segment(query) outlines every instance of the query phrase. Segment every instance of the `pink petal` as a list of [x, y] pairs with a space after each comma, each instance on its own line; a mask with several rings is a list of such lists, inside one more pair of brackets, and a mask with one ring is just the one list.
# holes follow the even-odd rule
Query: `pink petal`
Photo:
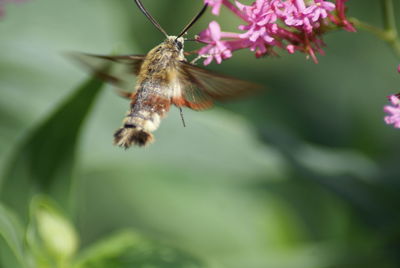
[[214, 41], [219, 41], [221, 38], [221, 30], [220, 26], [216, 21], [212, 21], [209, 25], [211, 39]]

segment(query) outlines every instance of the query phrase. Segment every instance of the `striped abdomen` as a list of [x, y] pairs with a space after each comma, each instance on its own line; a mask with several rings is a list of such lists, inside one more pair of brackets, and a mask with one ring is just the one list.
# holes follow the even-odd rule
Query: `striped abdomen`
[[114, 143], [121, 147], [129, 148], [132, 144], [140, 146], [148, 145], [153, 139], [152, 132], [158, 128], [161, 120], [169, 110], [170, 104], [170, 100], [166, 94], [150, 83], [144, 83], [144, 85], [133, 95], [131, 104], [126, 116], [123, 121], [123, 126], [114, 133]]

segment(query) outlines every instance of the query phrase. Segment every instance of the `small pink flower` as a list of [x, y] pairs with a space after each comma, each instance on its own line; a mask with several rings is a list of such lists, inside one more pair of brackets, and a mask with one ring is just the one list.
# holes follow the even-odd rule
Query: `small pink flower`
[[219, 15], [220, 10], [223, 0], [204, 0], [204, 3], [210, 5], [208, 6], [212, 7], [212, 14], [217, 15]]
[[356, 32], [356, 30], [352, 24], [347, 20], [345, 13], [346, 10], [345, 3], [348, 0], [336, 0], [336, 5], [337, 17], [330, 15], [330, 19], [337, 25], [341, 26], [346, 30], [350, 32]]
[[284, 21], [286, 25], [291, 26], [300, 27], [304, 29], [307, 33], [311, 33], [315, 27], [319, 29], [320, 25], [319, 21], [328, 17], [328, 13], [335, 9], [335, 4], [327, 1], [319, 0], [315, 0], [315, 3], [313, 3], [308, 6], [305, 4], [304, 0], [291, 0], [284, 2], [284, 9], [280, 12], [280, 16]]
[[243, 25], [239, 26], [239, 29], [248, 32], [241, 34], [241, 38], [247, 38], [254, 43], [258, 38], [264, 39], [267, 43], [271, 43], [274, 39], [270, 34], [276, 33], [277, 27], [276, 23], [277, 17], [273, 10], [272, 10], [269, 2], [261, 0], [257, 0], [252, 6], [247, 6], [240, 3], [236, 0], [236, 5], [238, 6], [239, 10], [243, 12], [245, 20], [248, 22], [248, 25]]
[[392, 103], [392, 106], [388, 105], [384, 107], [384, 111], [390, 115], [384, 117], [386, 124], [393, 124], [395, 128], [400, 128], [400, 94], [394, 94], [396, 95], [392, 95], [388, 96], [389, 101]]
[[286, 50], [291, 54], [294, 54], [296, 50], [295, 46], [291, 44], [286, 46]]
[[272, 7], [272, 2], [276, 2], [276, 0], [271, 2], [263, 0], [258, 0], [251, 5], [252, 6], [247, 6], [240, 3], [241, 2], [236, 1], [236, 5], [242, 13], [241, 18], [247, 22], [247, 25], [240, 25], [239, 29], [246, 32], [239, 35], [241, 39], [247, 39], [249, 42], [249, 47], [251, 51], [255, 51], [257, 57], [267, 54], [269, 50], [268, 46], [278, 45], [274, 37], [278, 30], [278, 26], [276, 23], [277, 19], [277, 15]]
[[211, 55], [204, 61], [204, 65], [209, 65], [214, 58], [218, 62], [216, 63], [221, 63], [223, 59], [229, 59], [232, 55], [231, 49], [228, 41], [221, 41], [222, 33], [219, 25], [216, 21], [212, 21], [209, 25], [209, 27], [199, 34], [198, 42], [199, 41], [207, 44], [205, 47], [201, 48], [198, 52], [199, 55]]

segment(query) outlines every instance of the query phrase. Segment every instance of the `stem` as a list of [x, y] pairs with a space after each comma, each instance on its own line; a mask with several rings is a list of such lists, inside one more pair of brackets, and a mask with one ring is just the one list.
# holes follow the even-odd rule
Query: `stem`
[[395, 18], [393, 2], [392, 0], [381, 0], [382, 9], [383, 13], [384, 23], [384, 27], [386, 31], [393, 31], [396, 35], [397, 33], [396, 20]]
[[399, 37], [396, 25], [396, 21], [394, 9], [393, 0], [381, 0], [382, 9], [383, 13], [384, 24], [385, 34], [386, 38], [384, 39], [392, 48], [399, 57], [400, 57], [400, 41], [398, 37]]
[[241, 11], [228, 0], [223, 0], [223, 4], [228, 8], [234, 13], [246, 22], [248, 22], [247, 19]]
[[361, 28], [375, 35], [379, 38], [385, 41], [387, 41], [387, 35], [386, 31], [382, 29], [369, 24], [360, 20], [356, 18], [349, 18], [348, 20], [358, 28]]
[[379, 28], [359, 20], [355, 18], [351, 18], [348, 20], [357, 27], [361, 28], [368, 31], [389, 44], [393, 50], [396, 55], [400, 58], [400, 42], [399, 35], [397, 30], [393, 2], [392, 0], [381, 0], [383, 13], [384, 25], [384, 29]]

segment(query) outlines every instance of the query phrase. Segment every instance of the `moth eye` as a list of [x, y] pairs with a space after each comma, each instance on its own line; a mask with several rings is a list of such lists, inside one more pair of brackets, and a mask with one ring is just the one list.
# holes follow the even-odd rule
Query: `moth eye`
[[178, 41], [175, 42], [175, 43], [178, 49], [181, 50], [183, 49], [183, 45], [182, 42]]

